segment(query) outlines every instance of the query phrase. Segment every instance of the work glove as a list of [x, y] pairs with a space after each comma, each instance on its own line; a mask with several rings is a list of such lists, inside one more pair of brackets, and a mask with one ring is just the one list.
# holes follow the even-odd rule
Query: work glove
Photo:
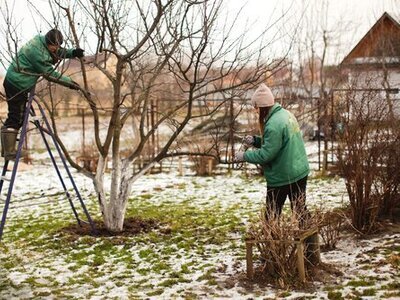
[[84, 55], [84, 50], [80, 48], [77, 48], [73, 50], [72, 53], [73, 57], [76, 58], [82, 58]]
[[246, 153], [242, 151], [238, 151], [235, 155], [233, 161], [237, 163], [239, 162], [243, 162], [244, 160], [244, 153]]
[[243, 137], [242, 143], [246, 144], [246, 145], [250, 146], [254, 145], [254, 141], [255, 141], [253, 136], [249, 135], [247, 135]]
[[74, 81], [71, 82], [71, 84], [70, 82], [68, 87], [71, 89], [76, 90], [80, 90], [80, 85]]

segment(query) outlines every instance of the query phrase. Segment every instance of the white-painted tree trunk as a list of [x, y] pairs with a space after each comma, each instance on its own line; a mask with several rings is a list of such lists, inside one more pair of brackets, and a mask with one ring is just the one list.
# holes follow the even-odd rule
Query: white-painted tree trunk
[[104, 223], [107, 229], [113, 232], [119, 232], [123, 230], [125, 215], [132, 184], [140, 177], [147, 172], [150, 168], [154, 166], [155, 162], [152, 163], [145, 168], [138, 174], [133, 175], [132, 163], [125, 160], [113, 164], [113, 169], [111, 175], [110, 195], [107, 197], [104, 179], [104, 175], [106, 167], [106, 162], [104, 158], [100, 156], [97, 168], [96, 176], [94, 179], [95, 190], [97, 194]]

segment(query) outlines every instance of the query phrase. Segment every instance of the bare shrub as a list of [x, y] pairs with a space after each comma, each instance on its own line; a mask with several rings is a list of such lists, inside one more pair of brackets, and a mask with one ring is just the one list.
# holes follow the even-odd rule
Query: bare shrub
[[212, 175], [213, 169], [214, 171], [218, 163], [217, 158], [216, 160], [217, 155], [214, 144], [212, 140], [205, 137], [196, 137], [196, 141], [189, 139], [186, 140], [185, 143], [181, 142], [181, 146], [186, 147], [189, 151], [187, 152], [192, 154], [189, 156], [189, 160], [194, 164], [191, 166], [191, 170], [194, 171], [197, 176], [207, 176]]
[[383, 218], [387, 217], [395, 220], [400, 210], [400, 174], [399, 170], [400, 166], [400, 130], [398, 122], [390, 124], [391, 128], [391, 136], [384, 142], [380, 146], [378, 150], [381, 153], [379, 158], [380, 160], [380, 172], [377, 173], [377, 179], [374, 185], [375, 192], [382, 197], [379, 213], [379, 217]]
[[400, 160], [398, 156], [399, 135], [396, 122], [391, 122], [391, 115], [386, 106], [381, 94], [375, 91], [364, 91], [360, 93], [352, 91], [345, 93], [344, 101], [346, 109], [341, 114], [347, 117], [343, 118], [344, 128], [342, 133], [338, 135], [338, 142], [337, 153], [339, 170], [345, 179], [350, 202], [352, 224], [355, 229], [363, 233], [370, 233], [377, 228], [378, 217], [381, 211], [390, 211], [398, 198], [400, 182], [398, 174]]
[[189, 157], [190, 159], [194, 164], [192, 168], [193, 172], [194, 170], [196, 174], [198, 176], [207, 176], [212, 175], [212, 171], [214, 170], [217, 164], [217, 163], [216, 159], [208, 156], [195, 156], [193, 155]]
[[[247, 239], [258, 241], [256, 245], [260, 253], [260, 257], [263, 264], [261, 269], [263, 274], [267, 275], [267, 279], [272, 281], [283, 287], [288, 285], [292, 285], [299, 282], [299, 278], [297, 270], [296, 240], [308, 230], [303, 228], [314, 228], [318, 225], [314, 218], [308, 218], [307, 224], [304, 224], [304, 220], [299, 220], [299, 214], [294, 213], [289, 215], [282, 214], [280, 217], [273, 213], [268, 213], [263, 209], [258, 222], [250, 225], [247, 235]], [[308, 255], [307, 246], [305, 252], [306, 260]], [[307, 266], [312, 268], [312, 264], [308, 263]], [[309, 278], [307, 271], [305, 276]]]
[[314, 212], [315, 221], [318, 225], [319, 231], [320, 236], [322, 240], [321, 247], [326, 250], [330, 250], [335, 249], [337, 244], [340, 239], [340, 235], [343, 229], [345, 223], [346, 217], [343, 211], [338, 210], [326, 211], [318, 210]]
[[93, 173], [96, 171], [99, 156], [97, 151], [94, 145], [92, 144], [87, 146], [85, 146], [79, 153], [79, 157], [78, 155], [76, 159], [77, 163], [89, 171]]

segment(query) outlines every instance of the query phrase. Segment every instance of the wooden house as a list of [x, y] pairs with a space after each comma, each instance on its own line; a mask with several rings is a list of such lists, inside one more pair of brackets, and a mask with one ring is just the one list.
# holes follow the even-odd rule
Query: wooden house
[[347, 55], [343, 60], [340, 65], [342, 69], [347, 76], [347, 88], [352, 89], [356, 89], [360, 92], [369, 92], [374, 91], [380, 94], [380, 98], [390, 101], [396, 115], [400, 115], [400, 95], [398, 92], [400, 85], [400, 23], [394, 18], [385, 12]]

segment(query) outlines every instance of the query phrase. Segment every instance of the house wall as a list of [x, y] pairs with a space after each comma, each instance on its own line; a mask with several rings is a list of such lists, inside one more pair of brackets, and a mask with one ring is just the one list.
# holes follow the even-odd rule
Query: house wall
[[[400, 69], [396, 68], [391, 68], [386, 70], [386, 71], [382, 68], [372, 68], [374, 69], [354, 70], [354, 69], [349, 72], [348, 83], [349, 87], [356, 89], [382, 89], [382, 91], [376, 93], [373, 97], [377, 99], [373, 101], [379, 101], [378, 105], [384, 105], [388, 106], [386, 99], [387, 95], [388, 95], [392, 105], [395, 116], [400, 117], [400, 93], [396, 93], [390, 92], [386, 94], [385, 88], [396, 89], [400, 89]], [[360, 101], [364, 101], [367, 99], [361, 100], [365, 95], [367, 91], [364, 93], [360, 90], [358, 97]], [[386, 72], [387, 79], [385, 79], [385, 74]]]
[[[349, 72], [349, 78], [348, 83], [352, 85], [356, 84], [357, 87], [362, 88], [383, 88], [384, 86], [383, 84], [385, 72], [381, 69], [372, 69], [374, 70], [362, 71], [358, 71], [354, 70]], [[400, 69], [393, 70], [387, 70], [387, 82], [391, 88], [400, 88]]]

